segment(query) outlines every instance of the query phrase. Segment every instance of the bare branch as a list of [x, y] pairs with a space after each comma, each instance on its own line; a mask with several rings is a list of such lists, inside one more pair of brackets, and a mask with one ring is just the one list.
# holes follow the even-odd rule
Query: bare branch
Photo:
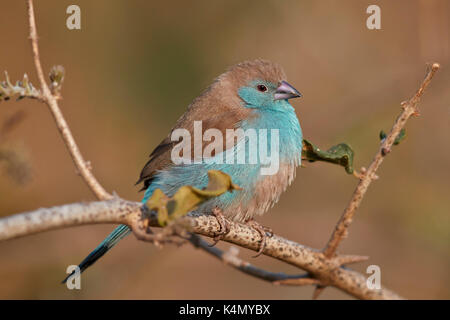
[[227, 252], [223, 252], [223, 251], [215, 247], [211, 247], [211, 245], [202, 239], [197, 235], [191, 234], [189, 241], [197, 248], [199, 248], [205, 251], [223, 262], [228, 265], [244, 273], [269, 282], [273, 282], [275, 284], [286, 284], [281, 281], [294, 280], [305, 279], [306, 275], [288, 275], [284, 273], [276, 273], [264, 270], [253, 265], [248, 262], [243, 260], [238, 257], [239, 250], [235, 247], [231, 247]]
[[59, 96], [54, 96], [46, 82], [40, 60], [38, 45], [38, 39], [34, 13], [33, 0], [27, 0], [30, 32], [30, 38], [32, 46], [33, 58], [37, 74], [41, 87], [42, 93], [39, 99], [47, 104], [55, 120], [57, 127], [72, 158], [76, 167], [83, 179], [99, 200], [104, 200], [111, 199], [112, 197], [100, 184], [92, 173], [87, 162], [84, 159], [74, 139], [70, 129], [58, 105], [57, 100]]
[[[157, 215], [147, 210], [143, 204], [124, 200], [119, 198], [114, 198], [110, 200], [87, 203], [77, 203], [14, 215], [0, 220], [0, 240], [7, 240], [30, 234], [51, 230], [58, 228], [95, 223], [108, 223], [127, 224], [139, 240], [147, 231], [143, 224], [145, 218], [150, 226], [158, 227]], [[321, 285], [334, 286], [358, 298], [365, 299], [401, 299], [398, 295], [384, 288], [377, 290], [369, 289], [366, 285], [366, 276], [348, 269], [341, 267], [339, 259], [327, 259], [322, 252], [302, 245], [275, 235], [266, 239], [266, 245], [263, 254], [300, 268], [319, 281]], [[224, 236], [223, 240], [251, 250], [258, 251], [261, 239], [260, 234], [252, 228], [244, 224], [230, 222], [230, 232]], [[214, 216], [203, 215], [194, 217], [188, 216], [179, 219], [180, 223], [188, 227], [189, 231], [198, 234], [213, 238], [221, 228]], [[226, 261], [241, 270], [254, 276], [259, 272], [262, 278], [270, 276], [252, 267], [247, 268], [238, 261], [225, 257]], [[219, 254], [214, 251], [207, 251], [210, 253]]]
[[377, 179], [376, 172], [386, 156], [390, 151], [396, 139], [400, 132], [405, 126], [408, 119], [413, 115], [418, 114], [417, 105], [420, 99], [435, 73], [441, 66], [437, 63], [433, 63], [421, 85], [415, 94], [409, 101], [402, 103], [403, 110], [396, 120], [390, 132], [381, 145], [372, 162], [365, 172], [359, 176], [360, 180], [353, 194], [349, 203], [338, 222], [332, 235], [324, 250], [325, 256], [329, 258], [335, 255], [338, 246], [346, 237], [348, 233], [348, 229], [359, 206], [368, 188], [373, 180]]

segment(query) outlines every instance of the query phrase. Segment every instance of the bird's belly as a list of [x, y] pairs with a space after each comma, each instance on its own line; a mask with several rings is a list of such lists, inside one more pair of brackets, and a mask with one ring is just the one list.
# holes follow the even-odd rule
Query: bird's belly
[[228, 219], [235, 221], [244, 222], [264, 213], [277, 202], [281, 194], [291, 183], [295, 176], [296, 162], [285, 163], [281, 162], [279, 166], [279, 170], [274, 175], [260, 175], [260, 164], [236, 164], [230, 165], [204, 164], [206, 163], [198, 164], [175, 166], [156, 174], [154, 180], [147, 190], [143, 202], [146, 202], [155, 189], [159, 188], [169, 196], [173, 196], [178, 189], [184, 185], [190, 185], [199, 188], [205, 188], [208, 182], [207, 173], [210, 170], [221, 170], [229, 175], [234, 183], [240, 186], [243, 190], [235, 190], [231, 192], [227, 192], [200, 205], [192, 214], [210, 214], [214, 207], [218, 207]]
[[[210, 214], [214, 207], [218, 207], [227, 218], [235, 221], [244, 222], [263, 214], [277, 202], [281, 194], [291, 183], [295, 176], [295, 168], [301, 161], [301, 139], [301, 133], [300, 128], [296, 134], [287, 134], [284, 130], [280, 136], [280, 148], [272, 150], [268, 147], [267, 152], [271, 154], [279, 151], [278, 156], [272, 160], [271, 156], [268, 165], [259, 152], [255, 162], [251, 160], [253, 154], [248, 146], [247, 140], [242, 139], [234, 147], [207, 160], [205, 159], [200, 163], [194, 163], [182, 165], [174, 165], [156, 173], [152, 182], [147, 190], [143, 202], [147, 200], [156, 188], [161, 189], [167, 196], [173, 196], [178, 189], [186, 184], [200, 189], [206, 187], [208, 183], [208, 170], [219, 170], [229, 175], [234, 183], [240, 186], [243, 190], [234, 190], [207, 201], [198, 207], [192, 214]], [[230, 154], [233, 159], [238, 159], [241, 154], [245, 155], [243, 162], [226, 163]], [[273, 169], [272, 162], [276, 163], [275, 168], [278, 170], [265, 170], [269, 167]], [[273, 141], [269, 137], [266, 141]]]
[[231, 193], [225, 194], [215, 199], [212, 199], [199, 207], [196, 213], [209, 214], [215, 206], [220, 208], [225, 216], [229, 219], [234, 221], [243, 222], [253, 219], [255, 216], [264, 214], [269, 209], [278, 201], [280, 196], [292, 182], [295, 176], [295, 169], [296, 165], [292, 163], [280, 164], [279, 170], [274, 175], [259, 175], [255, 178], [251, 176], [253, 170], [249, 168], [250, 174], [242, 174], [235, 177], [231, 174], [232, 180], [243, 188], [242, 190], [236, 190]]

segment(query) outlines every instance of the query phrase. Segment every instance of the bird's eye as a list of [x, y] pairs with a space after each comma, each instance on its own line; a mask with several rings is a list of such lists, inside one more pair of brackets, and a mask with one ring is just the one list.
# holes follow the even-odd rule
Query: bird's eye
[[264, 85], [258, 85], [257, 88], [260, 92], [265, 92], [267, 91], [267, 87]]

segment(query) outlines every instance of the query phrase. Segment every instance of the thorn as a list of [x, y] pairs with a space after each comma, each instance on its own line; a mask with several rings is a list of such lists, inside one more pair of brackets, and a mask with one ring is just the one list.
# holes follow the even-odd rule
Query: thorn
[[360, 180], [361, 180], [365, 177], [367, 170], [365, 167], [361, 167], [360, 171], [359, 173], [355, 171], [354, 171], [353, 175], [359, 179]]
[[334, 258], [334, 259], [339, 266], [356, 263], [364, 261], [366, 261], [370, 258], [368, 256], [352, 255], [341, 255]]
[[13, 88], [13, 87], [10, 81], [9, 76], [7, 71], [5, 69], [4, 74], [5, 74], [6, 86], [9, 88]]
[[317, 300], [319, 296], [324, 290], [326, 287], [327, 286], [317, 285], [313, 293], [312, 299], [315, 300]]
[[439, 69], [440, 68], [440, 64], [438, 63], [433, 63], [432, 65], [432, 69], [435, 70]]
[[275, 281], [272, 283], [275, 285], [290, 285], [294, 286], [311, 285], [320, 285], [320, 280], [313, 278], [306, 278], [302, 277], [304, 278], [291, 278]]
[[391, 152], [391, 149], [389, 148], [383, 147], [381, 150], [381, 152], [382, 156], [386, 156], [387, 154]]
[[364, 175], [360, 173], [359, 173], [355, 170], [353, 173], [354, 176], [360, 180], [362, 179]]
[[23, 79], [22, 84], [23, 82], [23, 88], [25, 89], [25, 93], [28, 94], [32, 93], [31, 92], [31, 89], [29, 85], [29, 80], [27, 75], [25, 72]]
[[418, 109], [416, 109], [411, 115], [411, 116], [418, 117], [420, 116], [420, 113]]

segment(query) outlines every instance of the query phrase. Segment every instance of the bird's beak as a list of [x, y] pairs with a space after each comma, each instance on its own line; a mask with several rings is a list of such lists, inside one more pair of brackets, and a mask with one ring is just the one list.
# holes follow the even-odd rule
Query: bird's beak
[[274, 95], [274, 99], [276, 100], [289, 99], [293, 98], [302, 97], [301, 93], [296, 90], [295, 88], [285, 81], [281, 81], [281, 82], [276, 91]]

